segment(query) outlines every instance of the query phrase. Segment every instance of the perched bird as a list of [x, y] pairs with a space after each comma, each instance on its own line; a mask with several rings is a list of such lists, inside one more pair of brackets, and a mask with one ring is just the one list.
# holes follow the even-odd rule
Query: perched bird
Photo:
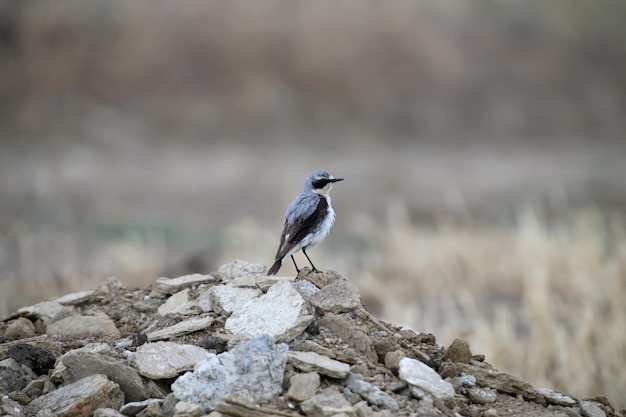
[[285, 257], [290, 256], [298, 273], [301, 272], [294, 259], [293, 254], [301, 250], [307, 258], [315, 272], [319, 272], [307, 255], [306, 250], [322, 242], [328, 234], [334, 222], [335, 214], [331, 204], [329, 193], [334, 183], [344, 179], [336, 178], [325, 171], [319, 170], [310, 174], [305, 181], [303, 190], [290, 205], [286, 211], [286, 219], [279, 246], [275, 257], [275, 261], [269, 270], [267, 275], [275, 275], [279, 270]]

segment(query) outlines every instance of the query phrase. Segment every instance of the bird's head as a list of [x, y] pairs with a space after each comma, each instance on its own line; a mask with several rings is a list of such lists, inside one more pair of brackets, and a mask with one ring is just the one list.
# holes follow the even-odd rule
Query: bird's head
[[326, 196], [330, 191], [334, 183], [343, 180], [343, 178], [336, 178], [327, 172], [322, 170], [318, 170], [310, 174], [305, 182], [305, 189], [309, 189], [318, 194]]

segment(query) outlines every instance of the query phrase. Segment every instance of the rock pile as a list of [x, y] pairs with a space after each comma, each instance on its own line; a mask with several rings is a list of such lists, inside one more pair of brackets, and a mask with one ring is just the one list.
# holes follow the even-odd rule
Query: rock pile
[[618, 415], [604, 398], [581, 400], [547, 389], [536, 389], [520, 378], [494, 369], [479, 355], [473, 355], [468, 344], [459, 339], [446, 348], [437, 343], [434, 336], [379, 321], [363, 309], [356, 287], [334, 272], [316, 273], [304, 269], [296, 279], [264, 276], [265, 267], [236, 260], [210, 275], [195, 274], [172, 279], [160, 278], [148, 289], [129, 289], [112, 279], [96, 290], [80, 292], [20, 309], [0, 324], [0, 415], [36, 417], [59, 416], [238, 416], [379, 417], [396, 415], [437, 416], [511, 416], [608, 417]]

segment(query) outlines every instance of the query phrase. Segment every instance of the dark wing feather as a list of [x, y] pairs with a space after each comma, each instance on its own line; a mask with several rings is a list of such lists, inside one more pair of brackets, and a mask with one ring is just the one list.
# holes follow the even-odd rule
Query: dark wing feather
[[[325, 197], [320, 196], [316, 209], [305, 219], [301, 221], [296, 220], [293, 224], [288, 225], [286, 220], [281, 237], [281, 242], [275, 258], [275, 260], [282, 260], [289, 251], [295, 246], [305, 237], [315, 229], [326, 215], [328, 210], [328, 203]], [[289, 239], [285, 242], [285, 235], [289, 235]]]

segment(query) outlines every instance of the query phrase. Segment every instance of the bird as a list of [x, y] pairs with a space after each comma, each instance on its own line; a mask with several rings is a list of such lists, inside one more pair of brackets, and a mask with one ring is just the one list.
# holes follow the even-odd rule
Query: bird
[[320, 272], [311, 261], [306, 250], [318, 244], [324, 240], [330, 231], [335, 219], [335, 213], [331, 205], [331, 199], [329, 193], [334, 183], [345, 180], [341, 178], [336, 178], [324, 170], [318, 170], [313, 172], [306, 178], [302, 191], [289, 206], [286, 211], [286, 218], [275, 260], [267, 275], [275, 275], [280, 269], [285, 258], [290, 256], [299, 275], [300, 271], [293, 255], [301, 249], [308, 260], [314, 272]]

